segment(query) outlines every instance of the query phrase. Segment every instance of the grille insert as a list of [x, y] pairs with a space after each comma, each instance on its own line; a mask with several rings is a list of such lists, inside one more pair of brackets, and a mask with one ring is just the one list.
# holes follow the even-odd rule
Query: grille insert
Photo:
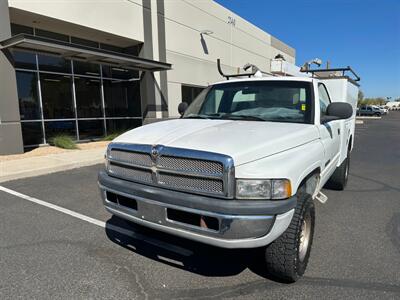
[[152, 174], [151, 170], [146, 170], [131, 168], [125, 166], [121, 166], [114, 163], [109, 164], [109, 173], [114, 176], [127, 179], [133, 181], [138, 181], [150, 183], [152, 182]]
[[152, 166], [152, 161], [150, 155], [145, 153], [135, 152], [130, 152], [118, 150], [111, 150], [110, 158], [116, 161], [127, 163], [134, 165], [136, 165], [150, 167]]
[[163, 168], [180, 171], [186, 171], [199, 173], [214, 174], [223, 174], [223, 166], [221, 163], [217, 162], [202, 160], [186, 158], [177, 157], [169, 156], [161, 156], [158, 160], [158, 165]]
[[214, 193], [223, 193], [223, 184], [222, 180], [218, 179], [205, 178], [180, 175], [163, 173], [159, 173], [158, 180], [159, 184], [164, 185], [170, 187], [188, 190], [192, 190], [193, 189], [199, 191], [204, 191]]

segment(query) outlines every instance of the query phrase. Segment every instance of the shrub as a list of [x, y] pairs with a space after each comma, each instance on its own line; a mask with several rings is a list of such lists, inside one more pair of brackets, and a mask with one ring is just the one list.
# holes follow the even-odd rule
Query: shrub
[[67, 149], [78, 149], [78, 148], [74, 140], [71, 136], [65, 135], [57, 135], [50, 140], [50, 144], [60, 148]]
[[102, 140], [105, 141], [111, 141], [113, 140], [121, 134], [122, 133], [117, 133], [118, 132], [114, 133], [111, 133], [105, 136]]

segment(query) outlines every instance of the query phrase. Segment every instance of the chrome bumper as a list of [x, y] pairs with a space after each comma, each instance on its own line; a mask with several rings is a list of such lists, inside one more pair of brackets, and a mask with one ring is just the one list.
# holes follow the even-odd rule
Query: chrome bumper
[[[271, 215], [236, 215], [224, 214], [212, 212], [170, 204], [118, 191], [105, 186], [99, 183], [101, 194], [106, 210], [115, 215], [141, 225], [185, 238], [212, 245], [224, 248], [254, 248], [264, 246], [272, 242], [284, 232], [289, 225], [293, 215], [294, 208], [283, 214]], [[167, 211], [172, 210], [213, 218], [218, 220], [218, 229], [213, 229], [189, 224], [169, 219]], [[119, 204], [119, 202], [107, 200], [107, 192], [125, 197], [135, 202], [134, 209]]]

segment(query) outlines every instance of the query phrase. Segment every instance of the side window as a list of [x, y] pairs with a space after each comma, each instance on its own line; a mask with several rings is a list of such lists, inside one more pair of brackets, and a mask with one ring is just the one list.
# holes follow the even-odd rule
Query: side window
[[319, 93], [320, 109], [320, 113], [321, 117], [325, 115], [326, 114], [326, 110], [331, 101], [330, 100], [328, 93], [324, 85], [323, 84], [319, 84], [318, 87]]

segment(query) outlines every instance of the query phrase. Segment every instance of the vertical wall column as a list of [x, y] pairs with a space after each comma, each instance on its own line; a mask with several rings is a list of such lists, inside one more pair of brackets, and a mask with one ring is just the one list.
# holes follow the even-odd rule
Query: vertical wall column
[[[24, 152], [20, 119], [19, 105], [17, 91], [17, 87], [15, 71], [10, 59], [11, 59], [7, 50], [4, 51], [0, 51], [0, 154], [15, 154]], [[9, 13], [8, 2], [7, 0], [0, 0], [0, 40], [4, 40], [11, 37], [11, 30]]]
[[[140, 56], [144, 58], [166, 62], [165, 22], [164, 17], [164, 4], [162, 0], [153, 1], [149, 0], [143, 0], [144, 44], [141, 51]], [[141, 79], [141, 92], [142, 112], [145, 124], [160, 120], [168, 117], [167, 83], [167, 71], [160, 72], [142, 72]]]

